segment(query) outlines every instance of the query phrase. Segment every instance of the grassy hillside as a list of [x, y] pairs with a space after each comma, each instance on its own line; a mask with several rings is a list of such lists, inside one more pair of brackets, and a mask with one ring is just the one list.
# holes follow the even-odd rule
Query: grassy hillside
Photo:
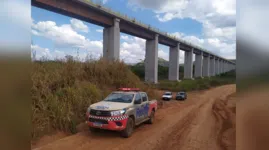
[[236, 80], [236, 75], [235, 71], [232, 71], [225, 73], [218, 76], [207, 78], [203, 78], [192, 80], [184, 80], [180, 82], [176, 82], [165, 80], [160, 81], [158, 85], [157, 86], [158, 89], [173, 91], [173, 92], [184, 91], [201, 90], [222, 85], [229, 84], [235, 84]]
[[39, 137], [55, 130], [60, 130], [73, 133], [76, 133], [76, 126], [80, 123], [85, 121], [85, 113], [88, 106], [93, 103], [99, 101], [112, 91], [120, 87], [137, 87], [148, 92], [149, 96], [153, 98], [156, 94], [147, 86], [143, 84], [137, 76], [133, 73], [130, 70], [123, 62], [108, 62], [104, 60], [101, 60], [84, 63], [74, 61], [70, 59], [66, 62], [56, 61], [34, 62], [33, 67], [32, 78], [33, 86], [31, 90], [32, 102], [32, 138]]

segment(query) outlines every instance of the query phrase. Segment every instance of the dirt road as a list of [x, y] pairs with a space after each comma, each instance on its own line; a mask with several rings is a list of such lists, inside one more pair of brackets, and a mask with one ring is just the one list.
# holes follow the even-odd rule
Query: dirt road
[[103, 131], [96, 133], [90, 133], [90, 131], [84, 131], [52, 142], [35, 149], [36, 150], [87, 150], [91, 149], [96, 150], [102, 149], [117, 150], [127, 149], [131, 150], [135, 149], [140, 150], [148, 150], [152, 149], [157, 150], [171, 149], [186, 150], [231, 150], [235, 149], [235, 104], [233, 101], [232, 94], [235, 93], [235, 85], [227, 85], [208, 90], [196, 92], [190, 92], [188, 98], [185, 102], [181, 102], [173, 100], [169, 102], [164, 102], [163, 106], [157, 111], [155, 121], [153, 125], [143, 124], [136, 128], [132, 136], [129, 139], [121, 138], [117, 132]]

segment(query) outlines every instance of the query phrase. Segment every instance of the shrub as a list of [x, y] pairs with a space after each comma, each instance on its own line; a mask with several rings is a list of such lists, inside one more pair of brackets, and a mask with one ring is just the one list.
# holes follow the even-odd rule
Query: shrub
[[56, 130], [60, 130], [68, 132], [75, 133], [77, 125], [85, 120], [85, 113], [89, 105], [99, 101], [112, 91], [120, 87], [138, 87], [150, 91], [140, 80], [137, 76], [132, 73], [126, 65], [122, 62], [117, 61], [113, 62], [108, 62], [102, 59], [95, 61], [81, 63], [83, 62], [77, 62], [72, 59], [68, 59], [66, 62], [54, 61], [34, 62], [33, 66], [32, 77], [33, 86], [31, 90], [32, 102], [32, 138], [35, 138]]
[[232, 71], [224, 74], [222, 74], [219, 76], [207, 78], [200, 78], [193, 80], [183, 80], [180, 82], [168, 81], [166, 80], [160, 81], [159, 85], [158, 83], [158, 88], [162, 90], [167, 90], [176, 92], [179, 91], [185, 91], [200, 90], [207, 89], [211, 87], [228, 84], [234, 84], [235, 82], [235, 73], [236, 72]]

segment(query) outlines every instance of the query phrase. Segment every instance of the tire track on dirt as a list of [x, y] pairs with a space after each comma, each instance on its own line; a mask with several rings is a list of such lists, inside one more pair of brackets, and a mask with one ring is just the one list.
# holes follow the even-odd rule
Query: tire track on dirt
[[218, 134], [219, 128], [213, 115], [212, 111], [212, 107], [216, 99], [220, 97], [224, 98], [231, 93], [235, 92], [235, 88], [217, 89], [211, 92], [205, 93], [201, 98], [202, 102], [203, 101], [195, 111], [192, 118], [191, 116], [187, 122], [182, 124], [183, 120], [180, 120], [179, 124], [173, 128], [173, 131], [168, 135], [166, 140], [162, 142], [163, 143], [157, 146], [156, 145], [156, 149], [167, 149], [190, 150], [210, 150], [210, 149], [214, 150], [218, 150], [221, 148], [218, 144]]

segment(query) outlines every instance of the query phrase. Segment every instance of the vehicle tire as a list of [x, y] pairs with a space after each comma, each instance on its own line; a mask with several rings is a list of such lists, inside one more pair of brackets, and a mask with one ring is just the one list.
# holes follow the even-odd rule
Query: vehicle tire
[[97, 128], [89, 127], [90, 132], [94, 132], [92, 133], [97, 132], [100, 130]]
[[149, 124], [153, 124], [154, 122], [155, 115], [155, 111], [153, 109], [150, 115], [150, 119], [146, 122]]
[[133, 131], [134, 127], [134, 122], [133, 118], [129, 117], [127, 123], [126, 128], [122, 131], [121, 132], [121, 136], [125, 138], [126, 138], [130, 137]]

